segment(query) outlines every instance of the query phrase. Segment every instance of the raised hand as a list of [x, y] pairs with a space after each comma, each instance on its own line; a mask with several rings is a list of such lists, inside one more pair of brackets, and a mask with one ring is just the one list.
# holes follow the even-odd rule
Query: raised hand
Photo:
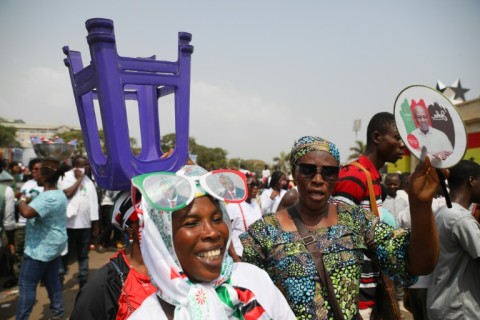
[[[410, 176], [409, 187], [408, 186], [409, 199], [411, 196], [411, 200], [423, 202], [431, 202], [433, 198], [437, 193], [440, 186], [440, 179], [437, 173], [437, 169], [431, 166], [429, 157], [425, 155], [425, 160], [418, 165], [414, 173]], [[448, 169], [441, 169], [443, 174], [445, 178], [448, 177]]]

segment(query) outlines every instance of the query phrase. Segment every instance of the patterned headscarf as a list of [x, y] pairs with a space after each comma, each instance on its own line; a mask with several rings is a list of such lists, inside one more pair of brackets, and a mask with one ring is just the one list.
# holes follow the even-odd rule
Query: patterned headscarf
[[[230, 282], [234, 264], [226, 249], [221, 272], [218, 278], [209, 283], [192, 283], [185, 274], [175, 252], [172, 231], [172, 216], [175, 212], [166, 212], [157, 210], [146, 201], [142, 200], [143, 213], [141, 217], [142, 223], [141, 249], [143, 258], [152, 282], [158, 289], [157, 293], [162, 299], [175, 307], [174, 319], [245, 319], [245, 313], [251, 312], [249, 304], [256, 301], [252, 293], [249, 300], [245, 300], [239, 290], [247, 289], [233, 287]], [[192, 177], [204, 175], [208, 171], [198, 166], [185, 166], [177, 173]], [[221, 210], [223, 218], [229, 229], [229, 238], [226, 245], [228, 249], [231, 242], [231, 232], [230, 219], [223, 202], [216, 200]], [[267, 316], [259, 304], [260, 309], [256, 309], [257, 313], [251, 319], [263, 319]], [[195, 199], [207, 194], [197, 186]]]
[[312, 136], [304, 136], [295, 141], [295, 142], [290, 153], [290, 163], [292, 170], [293, 170], [298, 159], [302, 157], [306, 154], [312, 151], [324, 151], [330, 153], [340, 164], [340, 154], [338, 149], [336, 145], [325, 139], [320, 137]]
[[[121, 230], [125, 230], [133, 225], [138, 219], [137, 213], [132, 205], [131, 191], [122, 191], [116, 196], [112, 210], [112, 224], [116, 227]], [[137, 203], [141, 198], [141, 193], [136, 189], [137, 194], [136, 195]]]

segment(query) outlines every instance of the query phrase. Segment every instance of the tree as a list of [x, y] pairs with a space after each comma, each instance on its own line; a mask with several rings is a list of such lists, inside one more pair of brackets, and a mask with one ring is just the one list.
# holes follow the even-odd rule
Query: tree
[[16, 140], [16, 133], [17, 129], [15, 127], [7, 126], [0, 125], [0, 147], [19, 147], [20, 143]]
[[[75, 154], [86, 154], [86, 150], [85, 145], [83, 138], [82, 131], [80, 130], [73, 130], [71, 131], [59, 134], [57, 135], [60, 137], [67, 143], [72, 140], [76, 139], [77, 141], [77, 148], [75, 152]], [[134, 138], [130, 138], [130, 142], [131, 148], [133, 153], [138, 155], [140, 151], [140, 149], [136, 147], [136, 139]], [[104, 134], [103, 130], [99, 130], [99, 139], [100, 139], [103, 150], [105, 152], [104, 138]]]
[[276, 162], [275, 167], [275, 171], [281, 171], [286, 174], [289, 172], [290, 172], [290, 167], [289, 163], [290, 153], [281, 152], [279, 156], [273, 158], [273, 161]]
[[61, 138], [67, 143], [72, 140], [77, 140], [77, 147], [75, 153], [75, 154], [80, 155], [84, 154], [86, 153], [85, 146], [81, 130], [73, 130], [71, 131], [65, 132], [57, 135]]
[[[170, 133], [161, 137], [161, 148], [163, 153], [164, 153], [175, 148], [176, 142], [176, 134], [174, 133]], [[197, 144], [195, 138], [191, 137], [189, 137], [189, 149], [191, 154], [197, 154], [194, 151], [196, 150]]]
[[357, 140], [355, 141], [356, 145], [357, 146], [351, 147], [348, 149], [354, 153], [350, 154], [347, 160], [346, 161], [356, 159], [365, 152], [366, 146], [361, 140]]
[[251, 159], [247, 160], [242, 160], [241, 163], [241, 167], [251, 172], [256, 173], [254, 174], [258, 177], [256, 178], [261, 177], [261, 173], [264, 168], [266, 164], [264, 161], [255, 159]]
[[[204, 168], [209, 171], [214, 169], [223, 168], [227, 167], [227, 156], [228, 152], [221, 148], [210, 148], [196, 143], [195, 137], [189, 137], [189, 153], [197, 156], [196, 163]], [[176, 140], [176, 135], [173, 133], [164, 135], [161, 139], [161, 147], [163, 152], [166, 152], [170, 150], [175, 148]]]
[[216, 169], [223, 168], [227, 168], [227, 151], [221, 148], [209, 148], [201, 145], [197, 145], [196, 151], [192, 150], [192, 154], [197, 154], [197, 164], [209, 171]]

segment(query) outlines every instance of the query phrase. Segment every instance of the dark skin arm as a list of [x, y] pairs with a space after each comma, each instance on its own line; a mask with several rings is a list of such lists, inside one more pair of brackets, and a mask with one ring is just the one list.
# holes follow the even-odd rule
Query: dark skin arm
[[72, 198], [73, 196], [76, 192], [81, 184], [84, 174], [81, 170], [77, 169], [73, 172], [75, 173], [76, 182], [70, 187], [63, 190], [65, 194], [68, 199]]
[[27, 205], [26, 201], [21, 200], [18, 205], [18, 209], [20, 213], [24, 218], [29, 219], [39, 216], [37, 212], [33, 208], [28, 205]]
[[282, 198], [277, 209], [277, 212], [281, 210], [289, 207], [295, 204], [298, 200], [298, 192], [297, 190], [292, 188], [293, 189], [289, 189]]
[[100, 229], [99, 225], [99, 221], [97, 220], [93, 221], [92, 222], [92, 235], [93, 237], [97, 237], [100, 233], [99, 231]]
[[229, 255], [231, 256], [234, 262], [242, 262], [241, 257], [238, 256], [234, 248], [233, 243], [230, 243], [228, 250]]
[[[412, 228], [410, 236], [410, 243], [408, 249], [408, 254], [407, 267], [409, 272], [415, 275], [425, 275], [431, 273], [434, 269], [438, 260], [440, 247], [438, 233], [433, 213], [431, 208], [433, 196], [436, 194], [439, 187], [439, 178], [435, 168], [430, 165], [430, 160], [427, 156], [424, 162], [420, 163], [411, 177], [408, 189], [409, 199]], [[445, 177], [449, 176], [447, 170], [442, 170]]]

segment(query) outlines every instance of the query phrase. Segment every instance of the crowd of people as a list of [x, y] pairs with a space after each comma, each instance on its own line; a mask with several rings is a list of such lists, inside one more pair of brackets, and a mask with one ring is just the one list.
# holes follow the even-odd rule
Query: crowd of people
[[[385, 163], [394, 163], [403, 157], [405, 148], [391, 113], [381, 112], [372, 117], [367, 128], [366, 151], [354, 161], [344, 165], [334, 142], [323, 137], [305, 136], [296, 139], [290, 151], [289, 172], [265, 169], [260, 173], [219, 169], [210, 173], [190, 161], [174, 174], [158, 172], [143, 174], [132, 179], [132, 191], [101, 190], [96, 186], [86, 157], [77, 156], [66, 163], [33, 159], [24, 172], [10, 165], [10, 175], [0, 187], [0, 213], [6, 241], [0, 242], [3, 267], [7, 251], [15, 255], [5, 286], [19, 285], [17, 319], [28, 319], [34, 305], [37, 286], [42, 282], [48, 292], [52, 319], [228, 319], [401, 319], [400, 300], [416, 319], [477, 319], [480, 306], [480, 227], [476, 203], [480, 203], [480, 164], [464, 159], [449, 170], [442, 169], [442, 174], [432, 166], [428, 154], [411, 174], [384, 173]], [[72, 314], [65, 314], [62, 297], [63, 280], [72, 261], [78, 262], [78, 293]], [[92, 245], [103, 255], [109, 247], [116, 252], [106, 255], [105, 265], [94, 273], [89, 273], [89, 251]], [[447, 206], [440, 188], [441, 175], [447, 178], [452, 207]], [[8, 168], [2, 163], [0, 174]]]

